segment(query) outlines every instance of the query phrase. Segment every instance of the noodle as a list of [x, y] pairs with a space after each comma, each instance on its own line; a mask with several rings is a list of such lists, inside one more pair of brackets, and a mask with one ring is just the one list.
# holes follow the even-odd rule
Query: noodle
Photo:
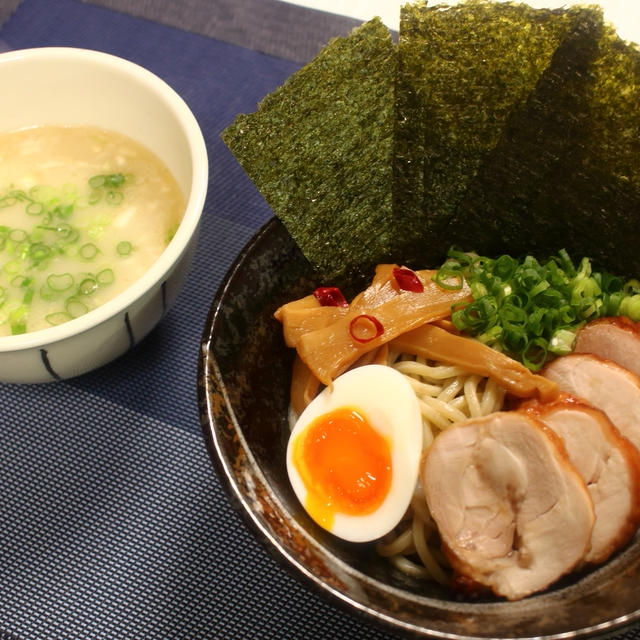
[[[406, 378], [415, 392], [421, 411], [423, 426], [423, 455], [430, 446], [438, 433], [456, 423], [471, 418], [479, 417], [501, 409], [505, 391], [493, 380], [466, 372], [460, 367], [430, 363], [421, 358], [397, 353], [389, 349], [386, 364], [401, 372]], [[445, 584], [450, 583], [450, 570], [445, 556], [442, 552], [437, 528], [430, 515], [422, 487], [419, 480], [411, 503], [403, 519], [394, 530], [376, 544], [376, 552], [399, 571], [414, 578]], [[289, 422], [292, 429], [298, 417], [294, 411], [290, 411]], [[363, 359], [358, 365], [364, 364], [369, 360]]]
[[[420, 359], [390, 353], [388, 364], [406, 376], [418, 398], [423, 420], [423, 453], [428, 449], [438, 432], [461, 420], [483, 416], [501, 409], [505, 392], [495, 381], [465, 372], [458, 367], [433, 364]], [[448, 584], [450, 571], [446, 559], [441, 551], [438, 533], [429, 512], [422, 489], [419, 482], [413, 499], [402, 522], [376, 546], [377, 554], [387, 558], [396, 569], [415, 578], [432, 580], [441, 584]]]

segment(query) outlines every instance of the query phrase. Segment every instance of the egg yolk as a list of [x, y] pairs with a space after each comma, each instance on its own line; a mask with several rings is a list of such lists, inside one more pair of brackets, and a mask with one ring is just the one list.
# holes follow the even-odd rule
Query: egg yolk
[[292, 459], [308, 491], [305, 506], [312, 518], [326, 529], [331, 530], [336, 512], [359, 517], [374, 512], [385, 499], [391, 484], [391, 454], [389, 442], [372, 427], [358, 411], [351, 408], [340, 408], [315, 418], [296, 438], [293, 444]]

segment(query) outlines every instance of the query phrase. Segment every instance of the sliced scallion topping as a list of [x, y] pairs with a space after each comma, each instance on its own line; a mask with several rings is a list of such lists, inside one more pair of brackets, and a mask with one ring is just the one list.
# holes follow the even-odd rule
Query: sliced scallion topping
[[9, 239], [13, 242], [17, 244], [22, 243], [28, 240], [29, 235], [25, 230], [19, 229], [12, 229], [9, 233]]
[[47, 286], [53, 291], [61, 292], [68, 290], [73, 286], [74, 282], [74, 277], [69, 272], [61, 274], [51, 274], [47, 277], [46, 282]]
[[93, 190], [89, 195], [88, 200], [88, 204], [90, 205], [94, 205], [98, 203], [102, 198], [102, 192], [98, 190]]
[[41, 215], [44, 211], [44, 206], [41, 202], [33, 201], [28, 204], [25, 210], [28, 215], [35, 215], [33, 216]]
[[70, 297], [65, 303], [65, 309], [68, 314], [73, 318], [78, 317], [87, 313], [89, 309], [87, 305], [79, 299], [74, 297]]
[[105, 175], [96, 175], [89, 178], [88, 182], [89, 186], [93, 189], [98, 189], [104, 186], [105, 182]]
[[112, 284], [115, 280], [115, 274], [111, 268], [105, 268], [99, 272], [96, 276], [96, 281], [99, 286], [106, 286]]
[[565, 249], [542, 263], [530, 255], [519, 261], [507, 255], [493, 259], [451, 249], [446, 260], [433, 279], [441, 286], [448, 278], [467, 283], [474, 298], [471, 303], [452, 308], [452, 322], [458, 330], [476, 337], [485, 343], [518, 359], [531, 369], [538, 370], [551, 355], [564, 355], [573, 349], [576, 331], [586, 322], [597, 317], [623, 315], [640, 322], [640, 283], [634, 280], [625, 282], [620, 278], [604, 271], [593, 271], [590, 260], [584, 257], [576, 267]]
[[26, 323], [28, 312], [28, 308], [25, 304], [20, 306], [10, 311], [8, 319], [12, 335], [17, 335], [26, 333]]
[[[95, 260], [102, 251], [98, 240], [112, 223], [114, 215], [105, 209], [106, 204], [116, 205], [124, 201], [126, 192], [122, 187], [135, 181], [135, 176], [118, 172], [92, 176], [80, 189], [73, 184], [67, 183], [58, 188], [47, 185], [36, 185], [25, 191], [12, 185], [5, 192], [0, 191], [0, 208], [17, 207], [17, 213], [21, 212], [24, 228], [0, 224], [0, 323], [13, 333], [22, 333], [28, 330], [30, 309], [36, 297], [47, 303], [52, 311], [45, 318], [48, 323], [54, 325], [82, 315], [95, 305], [89, 297], [100, 288], [112, 285], [117, 277], [110, 266], [102, 266], [90, 275], [83, 264]], [[128, 240], [117, 244], [117, 253], [122, 256], [129, 255], [134, 248]], [[65, 267], [56, 269], [57, 258], [63, 258]], [[99, 201], [103, 204], [92, 211], [87, 208]]]
[[124, 197], [122, 193], [118, 191], [110, 190], [107, 191], [105, 199], [107, 203], [114, 206], [119, 204], [123, 201]]
[[88, 261], [94, 259], [99, 252], [98, 247], [93, 243], [85, 243], [80, 247], [79, 254], [81, 258]]
[[117, 253], [121, 256], [129, 256], [132, 250], [132, 246], [131, 242], [127, 241], [122, 241], [117, 244], [116, 249]]
[[54, 312], [45, 316], [45, 320], [50, 324], [54, 326], [61, 324], [68, 321], [72, 319], [72, 317], [69, 313], [65, 312]]
[[11, 276], [19, 273], [21, 269], [21, 264], [18, 260], [13, 260], [6, 263], [3, 268], [4, 272]]
[[95, 292], [98, 288], [98, 283], [95, 278], [91, 277], [85, 277], [80, 283], [78, 288], [78, 292], [82, 295], [90, 295]]

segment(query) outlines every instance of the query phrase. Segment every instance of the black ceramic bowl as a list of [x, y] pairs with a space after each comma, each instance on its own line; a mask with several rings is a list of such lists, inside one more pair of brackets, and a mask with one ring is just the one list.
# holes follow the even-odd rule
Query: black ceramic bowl
[[288, 394], [292, 353], [283, 343], [280, 326], [271, 315], [280, 304], [309, 293], [315, 285], [307, 264], [284, 227], [274, 218], [257, 233], [237, 259], [214, 299], [203, 336], [199, 364], [199, 398], [202, 427], [211, 458], [232, 500], [248, 524], [269, 549], [308, 585], [315, 587], [335, 601], [409, 637], [461, 638], [581, 638], [620, 632], [640, 622], [640, 539], [636, 539], [612, 560], [596, 571], [569, 578], [544, 593], [513, 603], [501, 601], [462, 602], [446, 590], [432, 585], [426, 586], [394, 571], [367, 546], [354, 545], [338, 540], [315, 525], [300, 506], [289, 485], [285, 464]]

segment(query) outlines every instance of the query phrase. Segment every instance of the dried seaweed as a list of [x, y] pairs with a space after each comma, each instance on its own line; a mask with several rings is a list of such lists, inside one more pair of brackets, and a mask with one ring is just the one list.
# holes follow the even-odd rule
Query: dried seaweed
[[566, 247], [572, 255], [588, 255], [596, 265], [627, 275], [640, 274], [640, 107], [640, 50], [621, 41], [603, 20], [601, 10], [593, 6], [546, 10], [513, 3], [470, 0], [460, 5], [428, 7], [424, 1], [402, 7], [397, 49], [388, 30], [377, 18], [364, 24], [346, 38], [335, 38], [312, 61], [261, 102], [256, 113], [239, 116], [222, 137], [320, 276], [329, 281], [366, 272], [379, 261], [397, 261], [419, 266], [439, 264], [451, 244], [489, 255], [534, 253], [541, 258]]
[[535, 210], [559, 217], [562, 225], [561, 235], [571, 238], [572, 251], [577, 255], [589, 255], [597, 265], [631, 277], [640, 275], [640, 142], [640, 50], [619, 39], [611, 27], [606, 27], [599, 45], [599, 55], [590, 71], [591, 88], [588, 118], [584, 123], [584, 139], [580, 148], [575, 148], [566, 158], [553, 184], [534, 205]]
[[[437, 5], [432, 7], [423, 2], [405, 6], [402, 13], [399, 40], [399, 67], [402, 81], [398, 86], [398, 104], [410, 102], [411, 132], [404, 137], [415, 140], [416, 150], [422, 157], [422, 178], [414, 166], [411, 172], [411, 185], [396, 189], [401, 206], [420, 207], [427, 217], [426, 230], [431, 261], [447, 250], [446, 242], [439, 242], [445, 224], [455, 210], [486, 156], [496, 145], [510, 115], [521, 108], [550, 62], [553, 54], [571, 25], [565, 10], [537, 10], [523, 4], [489, 2], [482, 0], [472, 0], [455, 6]], [[401, 188], [411, 193], [400, 195]]]
[[398, 221], [392, 216], [392, 162], [395, 113], [394, 98], [397, 52], [388, 29], [376, 18], [360, 26], [345, 38], [335, 38], [309, 63], [263, 100], [255, 113], [239, 116], [223, 133], [223, 139], [292, 236], [314, 268], [328, 280], [355, 270], [367, 269], [394, 254], [401, 243], [398, 237]]
[[640, 236], [637, 217], [640, 207], [640, 54], [637, 49], [620, 41], [611, 28], [603, 24], [600, 10], [592, 7], [572, 10], [574, 26], [554, 55], [552, 62], [523, 109], [510, 119], [495, 150], [485, 162], [451, 221], [445, 235], [484, 253], [495, 254], [508, 251], [513, 254], [532, 253], [542, 257], [566, 247], [572, 255], [588, 255], [598, 265], [623, 274], [640, 273], [640, 257], [636, 249]]
[[426, 80], [417, 70], [420, 66], [421, 52], [423, 41], [419, 14], [414, 5], [407, 4], [400, 8], [400, 27], [398, 37], [398, 64], [396, 82], [396, 125], [394, 143], [393, 172], [393, 206], [394, 214], [411, 216], [415, 222], [416, 227], [413, 247], [407, 247], [405, 262], [412, 263], [414, 259], [418, 261], [423, 259], [424, 236], [428, 223], [422, 207], [424, 142], [421, 103], [421, 97]]

